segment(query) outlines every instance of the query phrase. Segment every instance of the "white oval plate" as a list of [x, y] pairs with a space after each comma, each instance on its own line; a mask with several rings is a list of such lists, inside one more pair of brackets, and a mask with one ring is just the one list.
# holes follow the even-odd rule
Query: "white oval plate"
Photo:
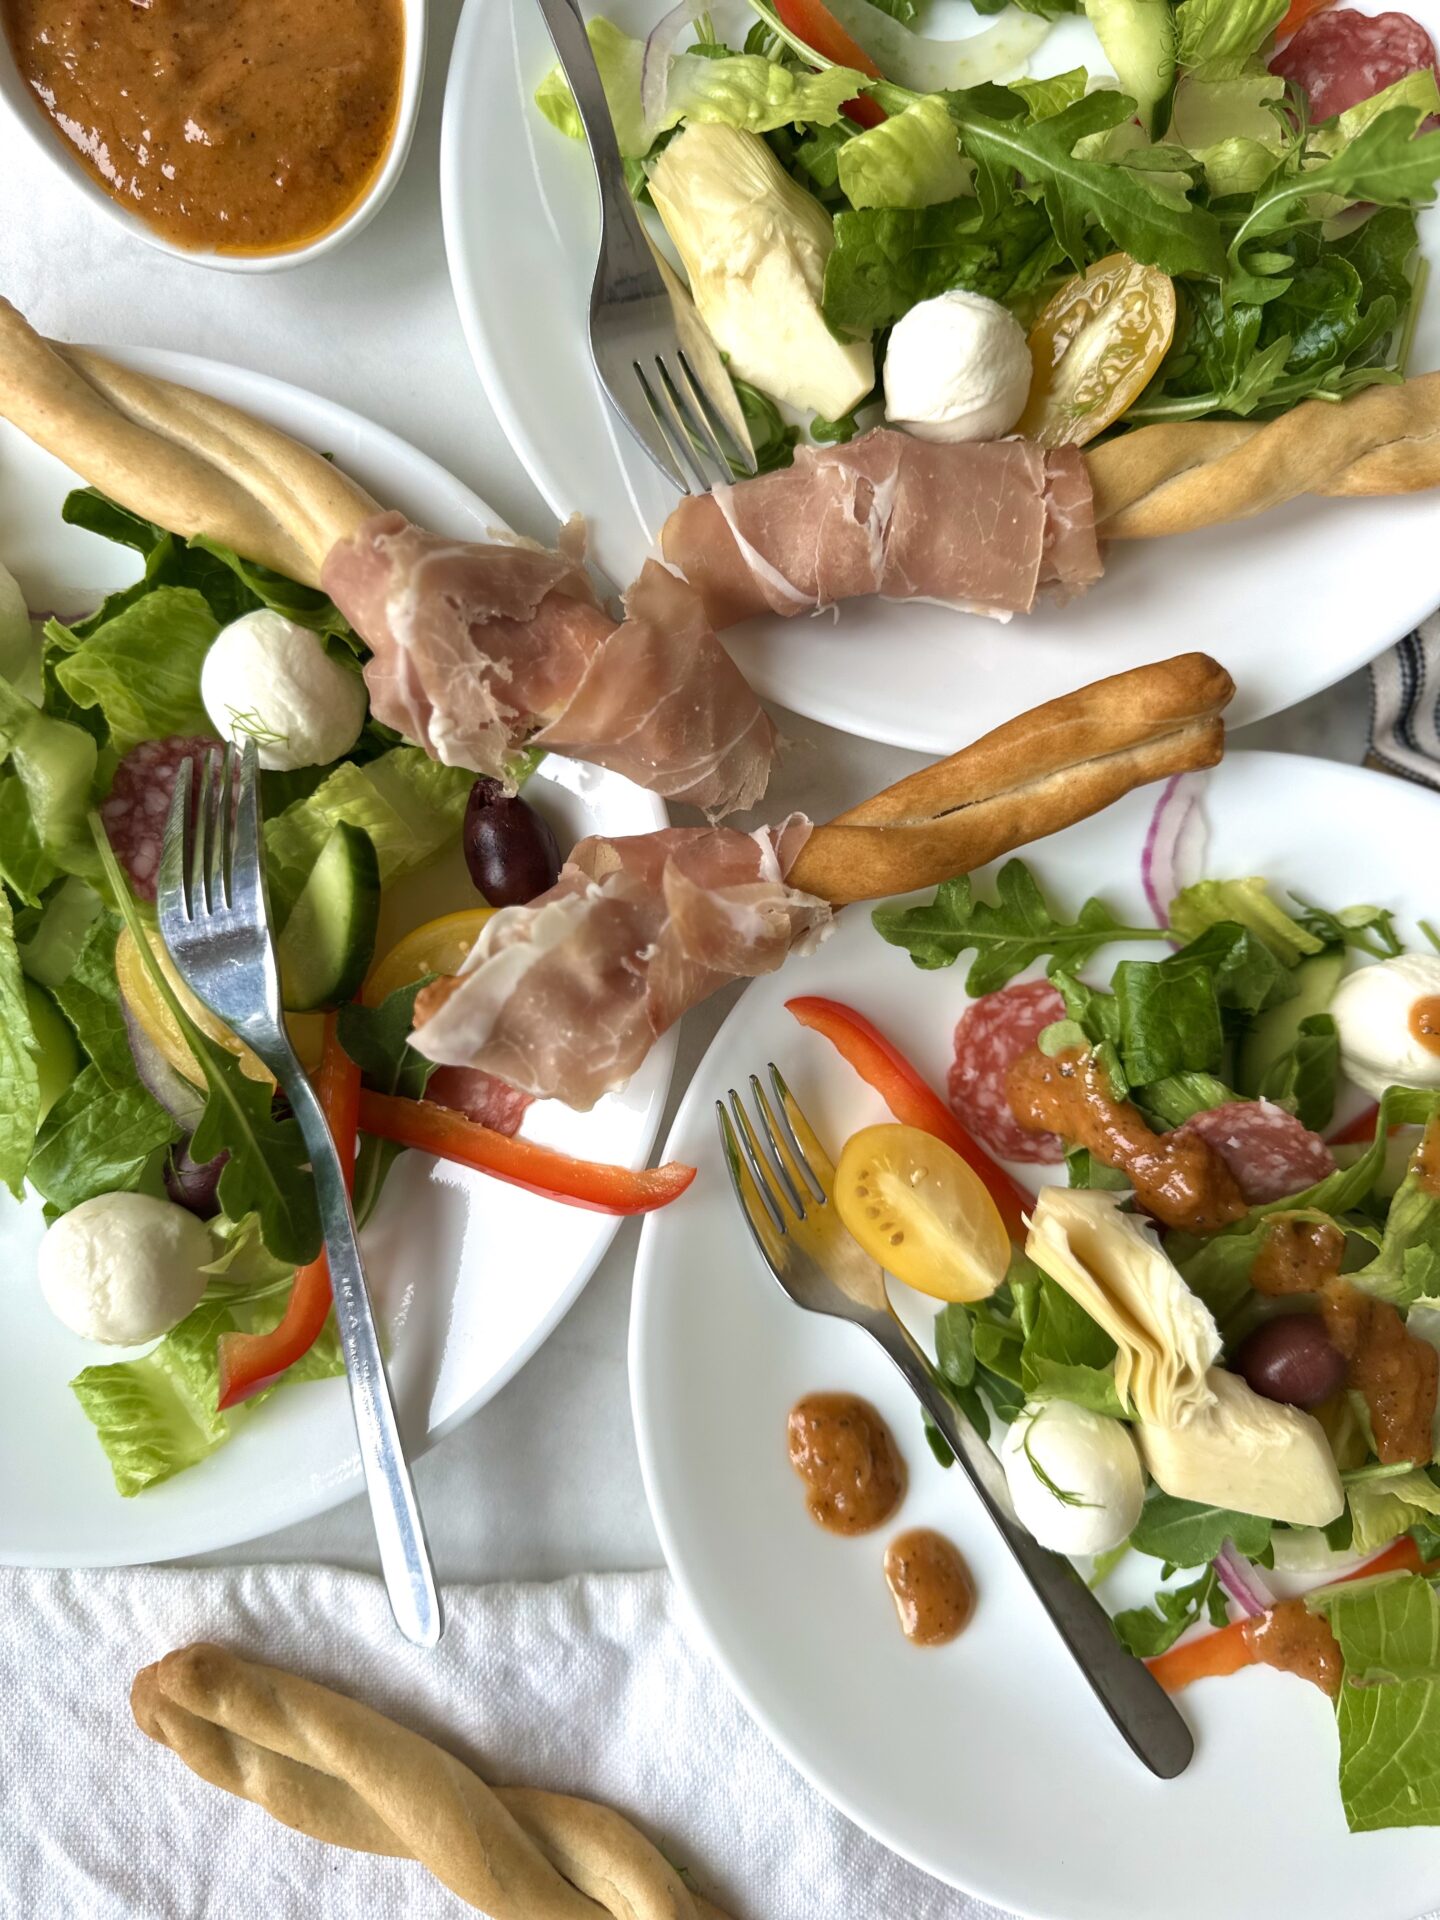
[[[1231, 724], [1260, 720], [1333, 683], [1380, 652], [1434, 609], [1438, 591], [1431, 553], [1440, 532], [1440, 497], [1355, 502], [1300, 501], [1244, 524], [1170, 539], [1112, 545], [1103, 581], [1068, 607], [1045, 606], [1006, 625], [932, 606], [866, 601], [845, 604], [838, 619], [754, 620], [725, 637], [757, 691], [799, 713], [853, 733], [923, 752], [947, 753], [1022, 710], [1092, 679], [1193, 648], [1216, 655], [1241, 683]], [[634, 578], [676, 497], [610, 413], [593, 378], [584, 335], [597, 246], [596, 191], [587, 151], [562, 137], [533, 108], [533, 90], [555, 57], [532, 0], [467, 0], [452, 55], [442, 128], [441, 187], [447, 250], [461, 320], [480, 375], [507, 433], [554, 511], [589, 515], [597, 562], [618, 583]], [[1104, 64], [1085, 21], [1062, 21], [1031, 62], [1044, 73]], [[1412, 371], [1440, 367], [1440, 293], [1432, 287], [1413, 345]], [[586, 0], [641, 37], [663, 11], [663, 0]], [[1440, 212], [1421, 217], [1429, 253], [1440, 251]], [[968, 6], [954, 9], [961, 33], [975, 24]], [[1380, 12], [1389, 0], [1357, 0], [1361, 11]]]
[[[675, 1120], [666, 1151], [700, 1168], [682, 1204], [646, 1223], [638, 1258], [630, 1341], [632, 1399], [646, 1490], [668, 1562], [715, 1656], [752, 1714], [820, 1791], [879, 1840], [941, 1879], [1045, 1920], [1266, 1920], [1406, 1920], [1440, 1901], [1440, 1860], [1433, 1831], [1348, 1835], [1339, 1803], [1333, 1711], [1317, 1690], [1266, 1669], [1190, 1689], [1182, 1706], [1197, 1735], [1197, 1755], [1184, 1777], [1166, 1785], [1148, 1775], [1104, 1718], [960, 1476], [931, 1458], [913, 1401], [887, 1361], [856, 1329], [793, 1308], [759, 1261], [729, 1188], [716, 1137], [714, 1101], [775, 1060], [833, 1152], [854, 1129], [891, 1116], [826, 1042], [800, 1028], [783, 1004], [796, 993], [831, 994], [870, 1014], [937, 1086], [944, 1087], [954, 1025], [967, 1002], [960, 968], [926, 973], [880, 939], [858, 909], [815, 954], [751, 985], [704, 1058]], [[1440, 801], [1426, 791], [1337, 763], [1258, 753], [1233, 755], [1211, 779], [1209, 874], [1261, 874], [1329, 905], [1371, 901], [1398, 908], [1408, 929], [1437, 905], [1415, 853], [1440, 830]], [[976, 1574], [980, 1606], [964, 1636], [943, 1650], [915, 1650], [900, 1636], [881, 1568], [886, 1534], [838, 1540], [810, 1522], [786, 1453], [786, 1415], [798, 1396], [816, 1389], [857, 1390], [889, 1420], [912, 1472], [909, 1495], [893, 1528], [935, 1525], [960, 1545]], [[1140, 850], [1156, 796], [1153, 787], [1025, 852], [1056, 905], [1073, 911], [1092, 893], [1150, 925], [1139, 883]], [[1159, 1567], [1137, 1556], [1119, 1605], [1150, 1599]]]
[[[10, 1463], [0, 1513], [0, 1564], [84, 1566], [147, 1562], [229, 1546], [313, 1516], [359, 1491], [360, 1475], [347, 1388], [341, 1379], [285, 1388], [208, 1460], [128, 1501], [117, 1496], [104, 1455], [67, 1384], [79, 1368], [106, 1359], [106, 1351], [67, 1333], [46, 1311], [34, 1281], [34, 1251], [43, 1225], [37, 1200], [21, 1208], [0, 1191], [0, 1350], [7, 1355], [7, 1382], [0, 1400], [0, 1461]], [[407, 1446], [417, 1455], [486, 1403], [540, 1345], [587, 1282], [620, 1224], [608, 1216], [563, 1206], [412, 1153], [397, 1162], [364, 1243]], [[243, 406], [333, 457], [379, 499], [438, 531], [482, 540], [499, 523], [485, 503], [426, 456], [347, 409], [265, 376], [174, 353], [105, 350], [124, 362]], [[76, 478], [14, 430], [0, 422], [0, 557], [19, 578], [33, 609], [83, 610], [135, 574], [126, 551], [62, 524], [59, 507]], [[550, 1101], [530, 1109], [526, 1134], [577, 1154], [638, 1167], [655, 1143], [673, 1060], [673, 1041], [665, 1040], [627, 1090], [583, 1116]], [[528, 792], [555, 824], [563, 848], [590, 832], [637, 833], [666, 824], [662, 802], [615, 774], [557, 759], [548, 761]], [[435, 897], [416, 917], [454, 905], [456, 873], [404, 883]], [[444, 1528], [437, 1514], [430, 1529], [438, 1566], [445, 1566]]]

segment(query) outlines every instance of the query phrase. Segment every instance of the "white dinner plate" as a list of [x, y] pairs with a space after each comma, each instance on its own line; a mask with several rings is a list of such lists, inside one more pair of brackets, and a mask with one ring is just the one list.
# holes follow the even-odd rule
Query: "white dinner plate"
[[[0, 1462], [5, 1463], [5, 1493], [0, 1502], [0, 1563], [77, 1566], [146, 1562], [229, 1546], [320, 1513], [359, 1491], [360, 1474], [347, 1387], [340, 1379], [283, 1388], [208, 1460], [128, 1500], [118, 1497], [98, 1441], [66, 1383], [83, 1367], [106, 1359], [107, 1351], [68, 1333], [46, 1311], [34, 1279], [34, 1251], [44, 1224], [34, 1196], [22, 1209], [0, 1190], [0, 1345], [8, 1369], [0, 1404]], [[407, 1446], [417, 1455], [490, 1399], [537, 1348], [579, 1293], [613, 1238], [617, 1220], [555, 1203], [412, 1153], [397, 1162], [364, 1243]], [[330, 455], [379, 499], [440, 532], [482, 540], [499, 522], [483, 501], [419, 451], [342, 407], [265, 376], [178, 354], [105, 350], [121, 361], [235, 402]], [[19, 578], [31, 607], [75, 614], [135, 575], [133, 554], [61, 523], [59, 505], [77, 479], [15, 430], [0, 422], [0, 558]], [[529, 1110], [526, 1135], [587, 1157], [641, 1166], [653, 1147], [671, 1071], [674, 1044], [666, 1039], [625, 1091], [581, 1115], [550, 1101]], [[637, 833], [665, 824], [663, 803], [616, 774], [552, 758], [526, 791], [555, 825], [563, 850], [588, 832]], [[403, 883], [429, 912], [452, 907], [458, 875], [441, 870]], [[432, 1516], [432, 1544], [443, 1575], [445, 1534]]]
[[[704, 1058], [676, 1118], [666, 1152], [700, 1168], [682, 1203], [646, 1223], [638, 1260], [630, 1342], [632, 1398], [646, 1488], [667, 1560], [718, 1661], [755, 1718], [823, 1794], [881, 1841], [937, 1877], [1044, 1920], [1408, 1920], [1440, 1903], [1440, 1852], [1433, 1829], [1348, 1835], [1340, 1806], [1332, 1707], [1316, 1689], [1266, 1668], [1202, 1684], [1181, 1696], [1198, 1748], [1185, 1776], [1162, 1784], [1135, 1760], [1094, 1701], [957, 1470], [942, 1471], [928, 1451], [913, 1400], [887, 1361], [858, 1330], [793, 1308], [762, 1265], [731, 1194], [717, 1142], [714, 1103], [774, 1060], [833, 1153], [854, 1129], [891, 1116], [821, 1037], [800, 1028], [783, 1004], [793, 994], [832, 994], [869, 1014], [942, 1089], [965, 996], [962, 969], [921, 972], [853, 909], [817, 952], [750, 986]], [[1433, 868], [1415, 857], [1440, 831], [1440, 800], [1388, 777], [1313, 759], [1242, 752], [1219, 768], [1208, 789], [1209, 876], [1261, 874], [1322, 904], [1378, 903], [1396, 908], [1409, 938], [1437, 905]], [[976, 1576], [979, 1606], [965, 1634], [944, 1649], [917, 1650], [902, 1639], [881, 1569], [887, 1533], [842, 1540], [812, 1524], [786, 1454], [786, 1417], [795, 1400], [810, 1390], [858, 1391], [888, 1420], [910, 1467], [910, 1491], [892, 1529], [934, 1525], [960, 1545]], [[1073, 913], [1091, 893], [1148, 926], [1139, 870], [1153, 787], [1025, 852], [1056, 905]], [[1159, 1565], [1134, 1554], [1104, 1596], [1118, 1606], [1150, 1600]], [[1101, 954], [1087, 975], [1104, 980], [1120, 949]]]
[[[1112, 545], [1103, 580], [1078, 600], [1002, 623], [933, 606], [867, 600], [842, 606], [838, 619], [757, 619], [725, 637], [761, 695], [826, 724], [919, 751], [946, 754], [1024, 709], [1092, 679], [1193, 648], [1216, 655], [1240, 682], [1231, 723], [1257, 721], [1331, 684], [1376, 655], [1435, 608], [1440, 497], [1358, 502], [1299, 501], [1247, 523], [1174, 538]], [[587, 514], [599, 564], [617, 584], [634, 578], [676, 496], [612, 416], [593, 379], [584, 337], [599, 225], [594, 180], [585, 148], [560, 136], [534, 109], [532, 92], [555, 58], [534, 0], [467, 0], [451, 60], [442, 133], [442, 201], [448, 255], [462, 324], [489, 397], [533, 478], [558, 515]], [[1030, 63], [1041, 73], [1105, 64], [1084, 19], [1063, 20]], [[1440, 367], [1440, 292], [1433, 283], [1412, 348], [1412, 372]], [[642, 38], [665, 9], [665, 0], [584, 0]], [[947, 17], [963, 35], [976, 25], [968, 5], [953, 4]], [[1421, 217], [1429, 253], [1439, 252], [1440, 213]], [[1361, 12], [1382, 12], [1389, 0], [1358, 0]], [[721, 2], [719, 21], [745, 17]], [[1431, 22], [1434, 0], [1412, 9]]]

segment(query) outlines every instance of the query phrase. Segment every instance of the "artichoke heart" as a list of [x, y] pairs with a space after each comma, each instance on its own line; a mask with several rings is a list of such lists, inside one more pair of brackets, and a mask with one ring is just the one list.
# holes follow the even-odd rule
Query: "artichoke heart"
[[1265, 1517], [1294, 1526], [1324, 1526], [1338, 1518], [1345, 1506], [1345, 1491], [1322, 1427], [1314, 1417], [1292, 1406], [1260, 1397], [1238, 1376], [1217, 1368], [1208, 1375], [1212, 1403], [1182, 1427], [1139, 1427], [1136, 1435], [1146, 1468], [1159, 1486], [1175, 1498]]
[[664, 148], [649, 179], [651, 197], [686, 269], [694, 302], [734, 374], [776, 399], [837, 420], [870, 394], [875, 378], [873, 353], [869, 342], [840, 342], [828, 327], [821, 305], [826, 262], [834, 244], [833, 223], [823, 206], [785, 173], [764, 141], [755, 134], [724, 125], [694, 122]]
[[1137, 1216], [1120, 1212], [1120, 1196], [1111, 1192], [1046, 1187], [1035, 1206], [1025, 1252], [1116, 1342], [1115, 1382], [1118, 1393], [1141, 1422], [1167, 1427], [1180, 1426], [1210, 1405], [1214, 1397], [1206, 1376], [1221, 1352], [1221, 1337], [1213, 1318], [1160, 1247], [1151, 1229]]

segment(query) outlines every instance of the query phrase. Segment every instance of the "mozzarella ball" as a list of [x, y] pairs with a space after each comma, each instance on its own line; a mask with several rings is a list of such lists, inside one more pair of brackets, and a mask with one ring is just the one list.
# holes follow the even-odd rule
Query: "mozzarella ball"
[[[1431, 1044], [1411, 1027], [1418, 1003], [1440, 995], [1440, 955], [1414, 952], [1357, 968], [1342, 979], [1328, 1008], [1338, 1027], [1343, 1071], [1350, 1080], [1377, 1100], [1392, 1083], [1421, 1088], [1440, 1088], [1440, 1032], [1430, 1036]], [[1417, 1023], [1440, 1027], [1440, 1019], [1422, 1023]], [[1440, 1013], [1440, 1004], [1430, 1012]]]
[[287, 770], [326, 765], [348, 753], [355, 745], [365, 722], [368, 700], [363, 678], [330, 656], [319, 636], [272, 610], [262, 609], [243, 616], [220, 631], [207, 653], [201, 672], [201, 697], [212, 723], [222, 739], [255, 740], [262, 769]]
[[990, 440], [1009, 433], [1025, 409], [1032, 378], [1032, 362], [1024, 332], [1013, 315], [991, 298], [956, 289], [921, 302], [901, 318], [891, 332], [884, 369], [885, 408], [888, 420], [917, 437], [942, 442]]
[[1126, 1540], [1139, 1520], [1144, 1494], [1144, 1478], [1138, 1450], [1126, 1425], [1064, 1400], [1050, 1400], [1023, 1408], [1001, 1443], [1001, 1457], [1018, 1519], [1041, 1545], [1068, 1555], [1092, 1555], [1108, 1551]]
[[58, 1320], [74, 1333], [105, 1344], [138, 1345], [168, 1332], [197, 1305], [206, 1288], [205, 1266], [214, 1258], [209, 1231], [194, 1215], [171, 1202], [136, 1193], [120, 1192], [88, 1199], [53, 1223], [41, 1242], [37, 1263], [43, 1298]]

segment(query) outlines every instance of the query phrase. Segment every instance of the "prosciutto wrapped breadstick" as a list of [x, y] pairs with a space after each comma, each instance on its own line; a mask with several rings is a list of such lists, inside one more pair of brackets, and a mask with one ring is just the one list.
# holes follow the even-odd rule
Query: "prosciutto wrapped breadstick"
[[307, 585], [324, 587], [374, 652], [365, 672], [376, 714], [442, 760], [499, 777], [514, 748], [530, 743], [616, 769], [663, 795], [718, 814], [755, 803], [767, 783], [776, 737], [755, 696], [711, 629], [698, 596], [658, 568], [648, 568], [631, 591], [622, 624], [601, 608], [585, 573], [580, 529], [567, 530], [556, 553], [514, 540], [473, 543], [442, 539], [387, 513], [331, 463], [242, 411], [177, 385], [130, 371], [91, 351], [47, 342], [0, 299], [0, 414], [128, 508], [186, 537], [203, 534]]
[[1205, 655], [1188, 655], [1110, 678], [1043, 706], [821, 827], [799, 817], [749, 836], [730, 829], [674, 829], [623, 839], [588, 839], [577, 846], [554, 888], [529, 905], [504, 909], [490, 919], [459, 974], [429, 987], [417, 1000], [413, 1045], [440, 1064], [481, 1068], [528, 1092], [586, 1108], [628, 1079], [661, 1032], [720, 985], [777, 969], [792, 952], [824, 936], [835, 906], [938, 883], [1095, 812], [1135, 786], [1216, 763], [1223, 752], [1222, 710], [1235, 691], [1227, 673]]
[[726, 1920], [716, 1907], [690, 1891], [653, 1845], [619, 1814], [593, 1802], [534, 1789], [492, 1787], [439, 1746], [342, 1694], [202, 1643], [172, 1653], [137, 1675], [130, 1698], [139, 1729], [174, 1752], [198, 1777], [269, 1812], [281, 1824], [324, 1843], [363, 1853], [418, 1861], [462, 1902], [499, 1920]]
[[793, 617], [860, 595], [929, 599], [996, 614], [1030, 611], [1041, 589], [1080, 592], [1101, 575], [1084, 459], [1075, 448], [1049, 453], [1024, 440], [940, 445], [881, 428], [840, 447], [799, 447], [791, 468], [683, 500], [661, 530], [664, 555], [701, 593], [709, 619], [719, 629], [764, 612]]

